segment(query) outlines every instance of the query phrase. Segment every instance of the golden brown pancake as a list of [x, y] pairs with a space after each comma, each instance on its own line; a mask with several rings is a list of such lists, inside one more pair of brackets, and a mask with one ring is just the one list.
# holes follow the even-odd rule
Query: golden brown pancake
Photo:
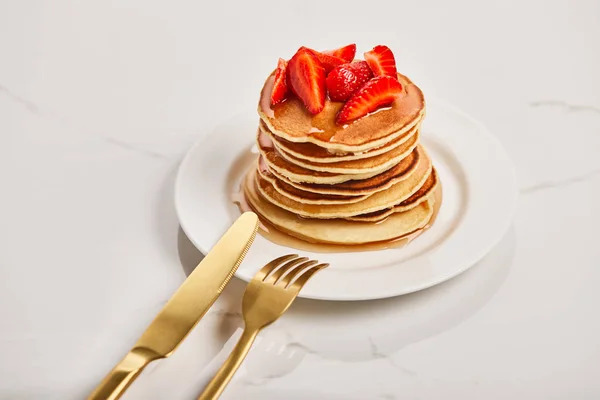
[[348, 195], [369, 195], [379, 191], [385, 190], [394, 184], [406, 178], [407, 174], [414, 170], [418, 164], [420, 153], [420, 147], [417, 147], [414, 151], [390, 169], [382, 173], [367, 179], [359, 180], [351, 180], [334, 185], [324, 184], [300, 183], [289, 180], [285, 177], [274, 170], [269, 171], [279, 179], [301, 190], [321, 194]]
[[423, 202], [431, 199], [434, 195], [435, 190], [438, 190], [438, 184], [437, 173], [434, 168], [432, 172], [424, 183], [415, 193], [405, 200], [398, 204], [390, 208], [374, 212], [347, 218], [348, 220], [366, 222], [377, 222], [383, 220], [393, 214], [406, 211], [417, 206]]
[[349, 161], [343, 161], [321, 165], [308, 161], [302, 161], [286, 153], [281, 149], [263, 133], [259, 131], [257, 140], [259, 149], [270, 169], [275, 171], [292, 181], [327, 184], [333, 184], [345, 182], [349, 180], [358, 180], [370, 178], [391, 168], [411, 153], [418, 144], [419, 134], [418, 132], [410, 136], [406, 142], [386, 153], [374, 157]]
[[271, 107], [270, 98], [274, 80], [274, 75], [270, 76], [264, 84], [258, 106], [258, 113], [270, 132], [286, 140], [297, 143], [312, 143], [329, 150], [348, 152], [360, 152], [380, 147], [401, 136], [416, 125], [423, 118], [425, 111], [425, 103], [422, 91], [405, 76], [398, 74], [399, 81], [403, 86], [403, 94], [388, 107], [381, 108], [377, 111], [343, 126], [335, 124], [335, 118], [343, 103], [327, 101], [324, 110], [318, 114], [313, 116], [306, 109], [302, 101], [293, 96], [281, 103]]
[[408, 198], [416, 192], [424, 183], [431, 173], [432, 169], [431, 161], [427, 155], [423, 152], [425, 156], [420, 158], [417, 168], [405, 179], [385, 190], [376, 193], [359, 202], [347, 204], [317, 205], [301, 203], [283, 195], [276, 190], [270, 182], [260, 177], [260, 175], [256, 173], [257, 188], [262, 196], [268, 201], [277, 206], [303, 217], [324, 219], [339, 218], [345, 218], [386, 209], [400, 203]]
[[419, 127], [420, 123], [417, 124], [412, 128], [397, 138], [379, 147], [366, 151], [352, 153], [348, 152], [338, 152], [320, 147], [312, 143], [295, 143], [284, 139], [271, 133], [262, 119], [259, 123], [259, 128], [263, 133], [268, 135], [272, 141], [276, 143], [278, 148], [282, 149], [287, 153], [299, 159], [321, 163], [333, 163], [341, 161], [355, 160], [380, 155], [389, 151], [406, 142], [409, 138]]
[[283, 158], [294, 164], [314, 171], [335, 173], [352, 174], [379, 173], [383, 172], [395, 165], [408, 155], [417, 146], [419, 138], [419, 131], [415, 130], [413, 134], [407, 137], [405, 142], [385, 153], [373, 156], [373, 157], [327, 163], [322, 163], [304, 160], [298, 158], [288, 153], [275, 142], [275, 146]]
[[243, 184], [245, 196], [253, 210], [263, 219], [282, 232], [308, 242], [317, 243], [349, 245], [389, 241], [406, 236], [427, 226], [433, 215], [433, 205], [431, 201], [426, 201], [406, 212], [393, 214], [384, 221], [377, 223], [354, 222], [345, 220], [335, 219], [329, 220], [300, 218], [295, 214], [278, 207], [263, 198], [258, 191], [255, 184], [256, 169], [250, 169]]
[[257, 171], [262, 179], [268, 180], [280, 194], [295, 201], [306, 204], [320, 204], [324, 205], [329, 204], [346, 204], [358, 202], [366, 199], [369, 195], [360, 195], [356, 196], [348, 195], [326, 194], [322, 194], [305, 191], [297, 188], [280, 179], [271, 172], [261, 156], [258, 161]]

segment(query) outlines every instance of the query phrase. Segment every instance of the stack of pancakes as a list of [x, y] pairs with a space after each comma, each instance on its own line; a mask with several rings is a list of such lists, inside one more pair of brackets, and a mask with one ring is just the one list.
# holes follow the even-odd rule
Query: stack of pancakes
[[314, 243], [353, 245], [396, 240], [422, 231], [432, 222], [439, 197], [440, 186], [430, 158], [424, 148], [419, 144], [420, 126], [425, 114], [425, 104], [422, 91], [406, 77], [398, 75], [404, 93], [390, 105], [342, 127], [335, 124], [335, 116], [343, 104], [327, 101], [324, 111], [315, 116], [308, 114], [301, 101], [293, 97], [271, 108], [269, 97], [273, 83], [273, 75], [267, 80], [262, 91], [258, 110], [260, 118], [257, 140], [260, 156], [256, 164], [248, 173], [243, 183], [245, 197], [250, 206], [266, 222], [289, 235]]

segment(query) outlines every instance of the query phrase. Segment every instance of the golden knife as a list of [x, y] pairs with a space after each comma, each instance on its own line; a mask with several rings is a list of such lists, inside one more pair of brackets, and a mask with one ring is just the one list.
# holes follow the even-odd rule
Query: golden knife
[[235, 222], [183, 283], [163, 308], [130, 351], [104, 379], [87, 400], [118, 400], [133, 381], [151, 361], [168, 357], [178, 346], [213, 304], [233, 275], [242, 261], [255, 238], [258, 226], [258, 219], [255, 213], [246, 212]]

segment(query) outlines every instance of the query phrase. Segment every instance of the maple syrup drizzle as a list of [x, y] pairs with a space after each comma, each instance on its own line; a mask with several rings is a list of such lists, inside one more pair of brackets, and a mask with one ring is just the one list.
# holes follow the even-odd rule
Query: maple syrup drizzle
[[334, 117], [343, 106], [343, 102], [326, 101], [324, 110], [320, 113], [312, 116], [308, 115], [300, 100], [293, 97], [275, 105], [271, 105], [270, 94], [274, 84], [274, 77], [272, 74], [266, 81], [262, 90], [259, 102], [259, 108], [267, 118], [273, 120], [290, 118], [294, 123], [303, 127], [305, 135], [309, 135], [323, 142], [337, 142], [341, 137], [346, 135], [345, 131], [363, 118], [372, 117], [377, 114], [391, 114], [386, 117], [382, 115], [381, 120], [393, 119], [410, 121], [415, 119], [424, 106], [421, 91], [410, 82], [402, 81], [404, 86], [403, 93], [389, 106], [380, 107], [362, 118], [344, 125], [337, 125]]

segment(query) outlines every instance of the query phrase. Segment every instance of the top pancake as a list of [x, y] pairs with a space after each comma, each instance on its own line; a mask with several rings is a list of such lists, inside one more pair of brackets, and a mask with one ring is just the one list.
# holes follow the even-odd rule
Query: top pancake
[[300, 100], [294, 96], [281, 103], [271, 107], [270, 99], [274, 78], [273, 73], [266, 81], [261, 92], [261, 96], [258, 106], [258, 113], [270, 132], [288, 141], [298, 143], [311, 143], [332, 151], [353, 153], [367, 151], [384, 145], [403, 135], [412, 128], [423, 118], [425, 111], [425, 103], [422, 91], [405, 76], [398, 74], [399, 81], [403, 86], [403, 93], [388, 107], [381, 108], [375, 112], [342, 126], [335, 124], [335, 118], [344, 103], [327, 100], [323, 111], [316, 115], [311, 115]]

